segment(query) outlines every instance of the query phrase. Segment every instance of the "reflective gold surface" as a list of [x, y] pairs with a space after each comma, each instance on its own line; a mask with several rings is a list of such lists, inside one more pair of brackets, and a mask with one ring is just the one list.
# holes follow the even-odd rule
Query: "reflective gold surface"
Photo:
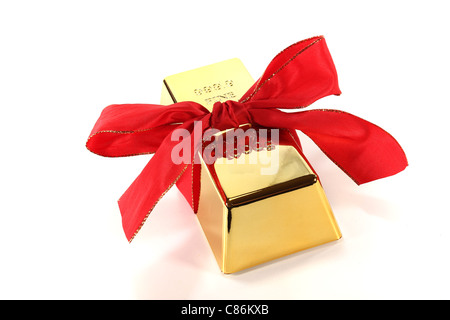
[[247, 91], [254, 82], [252, 78], [242, 63], [238, 58], [234, 58], [200, 68], [184, 72], [166, 77], [163, 82], [163, 89], [161, 99], [161, 104], [169, 104], [182, 101], [191, 101], [198, 102], [211, 111], [214, 103], [218, 101], [237, 100]]
[[226, 250], [224, 268], [224, 273], [231, 273], [305, 249], [339, 239], [341, 234], [320, 184], [318, 182], [311, 186], [254, 202], [248, 205], [235, 208], [231, 210], [231, 224], [225, 238]]
[[[293, 139], [287, 134], [281, 134], [279, 143], [275, 143], [269, 148], [260, 148], [247, 151], [233, 157], [220, 157], [214, 164], [202, 159], [200, 201], [197, 216], [221, 270], [225, 273], [232, 273], [308, 248], [339, 239], [341, 234], [321, 185], [300, 152]], [[194, 93], [195, 88], [200, 88], [202, 83], [218, 83], [224, 79], [242, 79], [242, 88], [236, 88], [236, 99], [240, 96], [237, 92], [245, 92], [253, 83], [243, 65], [234, 59], [219, 63], [219, 67], [213, 65], [183, 73], [181, 78], [177, 75], [165, 78], [161, 103], [189, 100], [204, 103], [205, 96]], [[192, 81], [188, 74], [193, 75]], [[203, 77], [207, 80], [202, 82]]]
[[[214, 163], [214, 168], [216, 172], [227, 198], [233, 198], [253, 192], [257, 190], [263, 189], [313, 173], [304, 160], [292, 146], [280, 145], [276, 149], [268, 151], [264, 150], [258, 152], [254, 151], [247, 154], [243, 153], [237, 158], [230, 159], [224, 158], [220, 159]], [[263, 173], [272, 173], [270, 174], [261, 174]]]

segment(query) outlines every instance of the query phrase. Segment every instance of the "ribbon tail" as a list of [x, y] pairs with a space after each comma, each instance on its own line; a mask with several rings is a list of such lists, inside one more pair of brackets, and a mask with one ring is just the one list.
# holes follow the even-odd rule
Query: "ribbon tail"
[[393, 175], [405, 169], [408, 164], [406, 156], [399, 143], [386, 131], [372, 123], [348, 113], [336, 110], [313, 110], [294, 113], [285, 113], [278, 110], [266, 110], [260, 112], [252, 110], [253, 119], [262, 126], [293, 128], [300, 130], [314, 141], [317, 146], [339, 167], [358, 184], [361, 184]]
[[186, 200], [188, 202], [194, 213], [197, 213], [198, 209], [198, 202], [200, 190], [201, 168], [201, 164], [190, 163], [192, 164], [188, 164], [185, 170], [186, 174], [183, 174], [180, 178], [176, 183], [177, 187]]
[[122, 218], [123, 229], [129, 242], [131, 242], [135, 236], [139, 231], [154, 208], [159, 201], [171, 188], [180, 178], [186, 170], [188, 164], [175, 164], [171, 159], [171, 147], [173, 144], [169, 136], [154, 155], [139, 175], [120, 198], [118, 202]]
[[194, 121], [190, 139], [191, 145], [191, 161], [187, 164], [186, 173], [177, 182], [177, 187], [190, 205], [194, 213], [197, 213], [200, 199], [201, 179], [201, 163], [199, 151], [201, 148], [203, 134], [210, 126], [209, 122], [212, 114], [208, 114], [199, 121]]
[[[166, 137], [157, 151], [143, 170], [118, 201], [122, 217], [122, 223], [125, 234], [129, 242], [133, 240], [158, 202], [174, 185], [180, 181], [184, 181], [183, 187], [190, 184], [190, 190], [179, 189], [186, 198], [186, 194], [182, 191], [191, 192], [192, 196], [192, 207], [195, 213], [198, 207], [199, 194], [200, 190], [200, 163], [198, 159], [198, 152], [202, 139], [203, 128], [209, 123], [210, 116], [206, 115], [201, 121], [191, 121], [184, 124], [179, 128], [180, 135], [175, 138], [173, 134]], [[177, 140], [181, 137], [182, 141]]]

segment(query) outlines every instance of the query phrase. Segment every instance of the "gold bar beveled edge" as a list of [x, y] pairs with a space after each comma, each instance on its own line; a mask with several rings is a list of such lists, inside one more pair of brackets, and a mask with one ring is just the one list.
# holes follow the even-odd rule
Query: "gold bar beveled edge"
[[225, 204], [228, 208], [232, 208], [248, 204], [268, 198], [274, 196], [284, 193], [292, 191], [309, 186], [317, 182], [317, 176], [314, 174], [310, 174], [303, 176], [271, 186], [241, 195], [231, 198], [227, 198]]
[[163, 79], [163, 83], [168, 93], [173, 101], [173, 103], [177, 103], [177, 101], [172, 91], [171, 90], [171, 89], [166, 80], [167, 79]]

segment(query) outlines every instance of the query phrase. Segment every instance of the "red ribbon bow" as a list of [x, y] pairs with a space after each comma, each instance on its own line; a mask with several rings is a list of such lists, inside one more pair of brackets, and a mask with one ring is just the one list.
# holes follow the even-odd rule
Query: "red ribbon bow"
[[[262, 76], [243, 96], [239, 101], [216, 102], [211, 113], [201, 105], [190, 101], [177, 103], [167, 106], [143, 104], [110, 105], [103, 110], [87, 141], [86, 146], [92, 152], [103, 156], [116, 157], [155, 153], [143, 170], [122, 196], [119, 201], [124, 231], [129, 242], [133, 239], [157, 203], [176, 182], [183, 185], [180, 189], [187, 198], [192, 197], [192, 209], [197, 211], [200, 190], [199, 165], [193, 162], [176, 164], [171, 159], [171, 149], [180, 142], [171, 140], [172, 130], [183, 128], [192, 133], [200, 129], [200, 138], [205, 130], [212, 127], [220, 130], [237, 127], [241, 124], [249, 123], [268, 128], [277, 128], [298, 129], [311, 138], [325, 154], [358, 184], [364, 183], [392, 175], [402, 171], [407, 165], [407, 159], [400, 145], [391, 135], [379, 127], [367, 121], [345, 112], [337, 110], [314, 110], [286, 113], [277, 109], [304, 108], [322, 97], [340, 94], [335, 67], [323, 37], [319, 36], [300, 41], [290, 46], [278, 54], [271, 62]], [[197, 141], [191, 138], [192, 150], [195, 151]]]

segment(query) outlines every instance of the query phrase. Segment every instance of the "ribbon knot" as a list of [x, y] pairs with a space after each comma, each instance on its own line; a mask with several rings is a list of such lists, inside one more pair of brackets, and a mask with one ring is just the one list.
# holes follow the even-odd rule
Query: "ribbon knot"
[[263, 74], [238, 102], [234, 101], [218, 102], [214, 104], [212, 113], [198, 103], [187, 101], [166, 106], [146, 104], [110, 105], [103, 110], [86, 143], [86, 147], [91, 151], [102, 156], [115, 157], [155, 153], [140, 174], [133, 182], [119, 200], [123, 227], [128, 240], [132, 240], [158, 202], [175, 182], [196, 213], [200, 192], [200, 163], [174, 162], [170, 155], [179, 142], [171, 139], [175, 130], [180, 129], [191, 142], [192, 155], [197, 154], [195, 149], [200, 139], [196, 134], [197, 130], [202, 134], [210, 127], [220, 130], [239, 127], [239, 125], [249, 123], [268, 128], [283, 128], [293, 131], [300, 130], [315, 142], [318, 147], [358, 185], [401, 172], [408, 164], [402, 148], [392, 136], [378, 126], [343, 111], [320, 109], [286, 113], [278, 109], [304, 108], [322, 97], [340, 94], [335, 67], [323, 37], [319, 36], [300, 41], [281, 51], [270, 63]]
[[245, 104], [235, 101], [229, 100], [224, 102], [217, 102], [214, 104], [210, 121], [210, 127], [223, 131], [222, 130], [233, 128], [238, 128], [241, 124], [253, 123], [250, 115]]

